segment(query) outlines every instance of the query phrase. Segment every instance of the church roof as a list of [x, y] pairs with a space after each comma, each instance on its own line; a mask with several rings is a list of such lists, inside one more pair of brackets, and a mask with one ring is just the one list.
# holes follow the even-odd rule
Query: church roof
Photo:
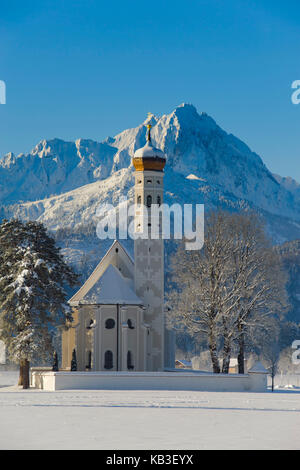
[[143, 147], [135, 151], [134, 158], [164, 158], [165, 160], [165, 155], [160, 149], [156, 148], [152, 145], [151, 141], [147, 141], [146, 145]]
[[123, 246], [119, 241], [115, 241], [98, 264], [92, 273], [82, 286], [73, 296], [69, 301], [70, 305], [75, 306], [83, 304], [119, 304], [142, 305], [142, 300], [137, 297], [134, 291], [134, 261]]
[[137, 296], [133, 290], [132, 280], [125, 278], [115, 266], [109, 265], [105, 272], [83, 298], [79, 303], [82, 304], [118, 304], [141, 305], [142, 301]]

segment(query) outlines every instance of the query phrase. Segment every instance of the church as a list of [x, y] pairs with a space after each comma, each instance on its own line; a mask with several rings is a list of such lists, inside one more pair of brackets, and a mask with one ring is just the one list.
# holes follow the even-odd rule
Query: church
[[164, 311], [164, 242], [160, 232], [158, 237], [151, 238], [151, 208], [153, 203], [159, 206], [163, 203], [163, 183], [166, 158], [163, 152], [152, 145], [151, 138], [151, 125], [148, 124], [146, 145], [135, 152], [133, 159], [135, 184], [135, 208], [134, 229], [137, 234], [144, 230], [148, 231], [148, 238], [134, 237], [134, 260], [120, 242], [115, 240], [87, 280], [69, 301], [73, 311], [73, 321], [69, 328], [62, 334], [62, 367], [66, 370], [70, 369], [73, 349], [76, 353], [78, 371], [162, 371], [167, 367], [174, 367], [174, 347], [173, 334], [166, 329]]

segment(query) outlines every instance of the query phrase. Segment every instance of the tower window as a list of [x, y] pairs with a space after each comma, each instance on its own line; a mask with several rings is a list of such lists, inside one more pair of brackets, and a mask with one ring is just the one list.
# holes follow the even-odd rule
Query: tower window
[[147, 181], [148, 184], [151, 184], [152, 182], [151, 178], [150, 180], [149, 178]]
[[113, 355], [112, 351], [108, 350], [105, 352], [104, 359], [104, 368], [108, 370], [112, 369], [113, 367]]
[[141, 204], [141, 197], [140, 194], [137, 198], [137, 204]]
[[161, 198], [159, 194], [157, 197], [157, 203], [160, 207], [161, 203]]
[[157, 184], [160, 184], [160, 180], [157, 180]]
[[147, 207], [150, 208], [152, 204], [152, 197], [153, 196], [149, 195], [147, 197]]
[[133, 323], [131, 319], [129, 319], [128, 318], [127, 323], [129, 329], [134, 329]]
[[108, 329], [113, 329], [115, 326], [115, 320], [113, 319], [107, 319], [105, 323], [105, 328]]

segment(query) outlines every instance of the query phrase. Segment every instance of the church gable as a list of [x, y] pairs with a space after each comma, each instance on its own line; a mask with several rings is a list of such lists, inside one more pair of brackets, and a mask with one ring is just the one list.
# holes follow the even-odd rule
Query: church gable
[[80, 302], [80, 304], [97, 304], [104, 305], [102, 304], [141, 305], [142, 301], [136, 295], [133, 290], [133, 280], [123, 277], [119, 270], [114, 265], [109, 265], [103, 274], [83, 298]]
[[122, 275], [121, 278], [125, 279], [124, 283], [127, 279], [133, 282], [134, 276], [134, 264], [133, 260], [119, 241], [114, 241], [114, 242], [107, 252], [96, 267], [95, 269], [83, 285], [74, 295], [69, 301], [70, 305], [74, 306], [83, 301], [85, 297], [91, 290], [103, 275], [110, 265], [112, 266]]

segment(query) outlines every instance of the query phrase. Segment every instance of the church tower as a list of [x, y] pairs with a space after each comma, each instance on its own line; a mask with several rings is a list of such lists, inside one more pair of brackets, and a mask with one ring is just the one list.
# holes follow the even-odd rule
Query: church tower
[[152, 204], [159, 206], [163, 203], [163, 186], [164, 168], [166, 161], [164, 153], [152, 145], [151, 138], [151, 125], [147, 124], [147, 138], [146, 145], [135, 152], [133, 159], [133, 164], [135, 168], [135, 230], [136, 238], [134, 242], [135, 278], [135, 291], [138, 297], [143, 300], [144, 308], [144, 320], [149, 326], [148, 332], [146, 368], [149, 371], [162, 371], [164, 367], [164, 332], [165, 328], [164, 315], [164, 242], [161, 236], [161, 224], [156, 225], [159, 229], [157, 235], [153, 237], [151, 231], [154, 219], [150, 217], [153, 212]]

